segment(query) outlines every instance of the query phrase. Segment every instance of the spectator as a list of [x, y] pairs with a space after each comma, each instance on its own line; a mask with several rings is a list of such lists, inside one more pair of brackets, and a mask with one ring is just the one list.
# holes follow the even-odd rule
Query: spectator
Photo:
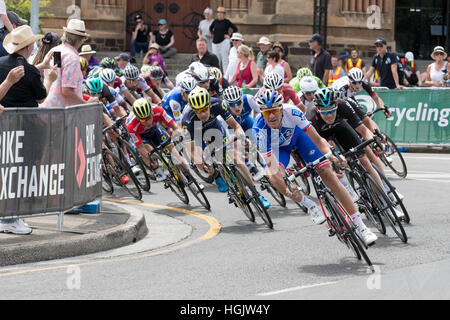
[[268, 76], [266, 75], [273, 72], [277, 73], [284, 78], [284, 68], [280, 65], [281, 59], [280, 55], [277, 51], [273, 50], [270, 50], [267, 55], [267, 64], [264, 72], [264, 76]]
[[213, 17], [213, 10], [207, 7], [204, 11], [204, 15], [205, 19], [200, 21], [197, 34], [198, 38], [202, 38], [206, 40], [207, 44], [207, 50], [212, 53], [212, 42], [213, 36], [210, 30], [210, 27], [214, 20]]
[[177, 53], [177, 49], [173, 46], [175, 43], [175, 38], [171, 30], [168, 29], [167, 23], [165, 19], [160, 19], [158, 23], [158, 29], [152, 33], [152, 43], [155, 42], [159, 45], [161, 53], [164, 58], [169, 58], [173, 56]]
[[132, 33], [130, 46], [131, 50], [131, 61], [135, 63], [135, 55], [137, 51], [140, 54], [142, 59], [142, 53], [147, 51], [145, 50], [150, 50], [149, 43], [151, 33], [149, 25], [144, 23], [142, 16], [139, 13], [135, 18], [136, 27]]
[[7, 34], [13, 30], [14, 28], [8, 17], [6, 7], [5, 0], [0, 0], [0, 57], [8, 55], [8, 53], [5, 49], [3, 45], [4, 38], [5, 38]]
[[329, 78], [329, 74], [332, 68], [331, 60], [331, 56], [326, 50], [322, 48], [323, 41], [321, 36], [316, 33], [309, 40], [309, 48], [313, 51], [313, 55], [310, 62], [310, 68], [314, 76], [318, 77], [326, 86]]
[[58, 77], [54, 84], [51, 86], [48, 98], [42, 106], [45, 107], [63, 107], [86, 103], [82, 96], [82, 90], [83, 76], [80, 65], [80, 57], [78, 51], [90, 35], [86, 33], [84, 21], [77, 19], [70, 19], [66, 27], [63, 28], [64, 32], [62, 39], [62, 44], [51, 49], [47, 57], [54, 52], [61, 52], [61, 67], [58, 73]]
[[[2, 100], [10, 89], [15, 84], [25, 75], [24, 66], [19, 66], [14, 68], [9, 71], [7, 76], [4, 81], [0, 84], [0, 100]], [[3, 110], [5, 108], [1, 105], [0, 105]]]
[[90, 45], [83, 45], [79, 54], [79, 55], [84, 57], [88, 63], [89, 69], [93, 69], [95, 66], [99, 66], [99, 60], [93, 55], [97, 52], [93, 50], [92, 49]]
[[149, 50], [146, 54], [143, 60], [143, 65], [147, 64], [151, 66], [160, 66], [163, 71], [165, 75], [166, 73], [166, 68], [164, 60], [162, 56], [159, 52], [159, 45], [156, 43], [152, 43], [149, 48]]
[[344, 71], [344, 75], [347, 74], [349, 69], [347, 69], [347, 60], [349, 57], [348, 52], [346, 51], [341, 51], [339, 54], [337, 65], [341, 67]]
[[258, 74], [256, 64], [253, 59], [253, 55], [251, 49], [245, 45], [241, 45], [238, 49], [238, 57], [240, 60], [236, 69], [235, 73], [228, 83], [231, 85], [237, 80], [236, 86], [237, 86], [245, 90], [256, 87], [256, 84], [258, 80]]
[[261, 85], [263, 83], [264, 73], [267, 63], [267, 54], [269, 50], [272, 46], [272, 44], [268, 38], [266, 37], [261, 37], [258, 42], [257, 45], [259, 46], [260, 50], [256, 58], [257, 71]]
[[210, 53], [207, 48], [207, 43], [205, 39], [204, 38], [200, 38], [196, 40], [196, 42], [197, 54], [194, 54], [191, 60], [191, 63], [196, 61], [200, 61], [202, 64], [215, 67], [220, 68], [219, 61], [218, 57], [213, 53]]
[[367, 70], [366, 69], [364, 61], [360, 58], [359, 53], [357, 49], [352, 49], [350, 53], [350, 56], [347, 61], [346, 68], [347, 69], [346, 72], [347, 72], [353, 68], [354, 67], [361, 69], [365, 74]]
[[244, 39], [243, 38], [242, 34], [236, 32], [232, 34], [231, 40], [232, 46], [229, 53], [228, 60], [228, 66], [226, 70], [225, 71], [224, 78], [228, 80], [229, 79], [233, 76], [236, 70], [237, 64], [239, 63], [239, 59], [237, 54], [237, 50], [240, 45], [242, 45]]
[[403, 67], [405, 74], [405, 78], [407, 82], [410, 86], [422, 86], [422, 77], [420, 72], [417, 67], [414, 63], [414, 57], [413, 53], [409, 51], [405, 55], [404, 59], [400, 59], [402, 60]]
[[54, 32], [49, 32], [44, 35], [44, 36], [39, 43], [38, 48], [38, 50], [34, 57], [30, 57], [29, 60], [34, 65], [40, 64], [44, 59], [48, 52], [53, 48], [61, 44], [61, 40], [58, 34]]
[[119, 73], [123, 73], [124, 69], [129, 65], [131, 65], [130, 60], [130, 56], [126, 53], [121, 53], [120, 55], [115, 57], [115, 59], [117, 62], [117, 68], [119, 72]]
[[281, 59], [280, 64], [284, 69], [284, 82], [289, 83], [289, 81], [293, 78], [291, 68], [288, 62], [284, 60], [285, 55], [285, 51], [283, 45], [279, 42], [275, 42], [272, 48], [272, 49], [276, 51], [280, 54]]
[[381, 87], [387, 87], [390, 89], [397, 89], [401, 90], [403, 87], [400, 83], [400, 79], [398, 71], [398, 65], [400, 62], [400, 60], [396, 54], [387, 51], [387, 44], [386, 40], [382, 38], [377, 38], [375, 44], [377, 53], [374, 57], [370, 68], [364, 78], [369, 81], [372, 75], [376, 71], [378, 71], [379, 81]]
[[330, 73], [329, 72], [328, 86], [331, 86], [334, 82], [342, 77], [344, 77], [346, 74], [343, 67], [339, 65], [338, 61], [339, 61], [337, 57], [336, 56], [332, 56], [331, 61], [332, 65], [332, 69]]
[[230, 40], [229, 29], [231, 28], [234, 33], [238, 31], [237, 27], [229, 20], [225, 18], [225, 8], [220, 6], [217, 10], [217, 19], [213, 21], [210, 27], [210, 30], [213, 36], [212, 52], [218, 57], [223, 71], [227, 70], [228, 64], [228, 57], [230, 49]]
[[435, 62], [431, 64], [427, 68], [427, 75], [425, 84], [428, 86], [440, 87], [444, 85], [444, 75], [450, 70], [450, 66], [446, 60], [447, 54], [442, 46], [436, 46], [431, 54], [431, 56]]

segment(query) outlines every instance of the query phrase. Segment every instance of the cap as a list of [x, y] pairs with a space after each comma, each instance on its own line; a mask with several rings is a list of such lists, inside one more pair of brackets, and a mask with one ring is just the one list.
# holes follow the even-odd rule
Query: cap
[[28, 23], [28, 21], [19, 17], [16, 12], [11, 11], [7, 11], [7, 15], [9, 20], [10, 20], [11, 24], [15, 24], [16, 26], [27, 25]]
[[311, 38], [309, 39], [309, 43], [315, 42], [315, 41], [319, 43], [320, 46], [323, 42], [323, 40], [321, 36], [319, 35], [321, 34], [315, 33], [317, 34], [313, 34]]
[[135, 17], [135, 20], [140, 19], [142, 19], [142, 16], [139, 14], [138, 13]]
[[266, 37], [264, 36], [260, 38], [257, 44], [259, 45], [260, 44], [267, 45], [271, 45], [271, 43], [269, 39]]
[[152, 43], [149, 48], [149, 49], [153, 48], [159, 50], [160, 46], [156, 43]]
[[338, 60], [339, 59], [346, 59], [350, 56], [349, 55], [347, 51], [341, 51], [339, 54]]
[[412, 52], [409, 51], [405, 53], [405, 58], [409, 61], [414, 61], [414, 56]]
[[164, 19], [160, 19], [158, 22], [158, 25], [166, 25], [167, 23], [168, 22]]
[[244, 40], [242, 35], [243, 34], [239, 33], [235, 32], [237, 33], [233, 33], [231, 39], [232, 40], [238, 40], [242, 41]]
[[121, 53], [120, 55], [115, 57], [115, 60], [121, 60], [130, 61], [130, 56], [126, 53]]
[[42, 38], [42, 42], [46, 44], [54, 44], [59, 42], [60, 41], [60, 37], [57, 33], [53, 32], [49, 32], [44, 35], [44, 38]]
[[375, 46], [377, 44], [380, 44], [387, 45], [387, 41], [383, 38], [379, 37], [381, 38], [377, 38], [375, 42]]

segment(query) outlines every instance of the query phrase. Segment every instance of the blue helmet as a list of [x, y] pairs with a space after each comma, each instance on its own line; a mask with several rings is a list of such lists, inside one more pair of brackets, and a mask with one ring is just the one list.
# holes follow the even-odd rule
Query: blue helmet
[[281, 94], [276, 90], [263, 88], [257, 93], [256, 100], [257, 103], [261, 109], [269, 109], [276, 108], [280, 107], [283, 103], [284, 99], [282, 94]]

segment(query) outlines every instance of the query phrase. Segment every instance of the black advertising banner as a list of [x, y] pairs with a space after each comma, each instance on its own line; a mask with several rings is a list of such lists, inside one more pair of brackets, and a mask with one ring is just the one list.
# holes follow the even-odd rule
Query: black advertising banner
[[92, 104], [61, 108], [29, 108], [7, 109], [0, 118], [0, 217], [21, 216], [37, 213], [54, 212], [62, 212], [91, 201], [101, 196], [101, 174], [100, 170], [102, 135], [102, 107], [97, 104]]

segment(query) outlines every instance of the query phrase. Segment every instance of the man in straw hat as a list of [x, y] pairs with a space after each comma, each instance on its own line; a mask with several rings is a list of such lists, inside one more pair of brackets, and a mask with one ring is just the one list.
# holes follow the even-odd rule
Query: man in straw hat
[[83, 75], [80, 66], [80, 57], [78, 51], [90, 35], [86, 33], [84, 21], [77, 19], [72, 19], [68, 22], [67, 27], [63, 27], [64, 33], [62, 39], [63, 43], [51, 49], [47, 55], [57, 52], [61, 52], [61, 67], [58, 73], [58, 78], [51, 87], [49, 93], [48, 98], [42, 106], [45, 107], [63, 107], [86, 103], [82, 96], [82, 89]]
[[97, 52], [93, 50], [90, 45], [83, 45], [79, 54], [79, 55], [84, 57], [88, 63], [90, 69], [100, 64], [99, 60], [94, 56], [96, 53]]

